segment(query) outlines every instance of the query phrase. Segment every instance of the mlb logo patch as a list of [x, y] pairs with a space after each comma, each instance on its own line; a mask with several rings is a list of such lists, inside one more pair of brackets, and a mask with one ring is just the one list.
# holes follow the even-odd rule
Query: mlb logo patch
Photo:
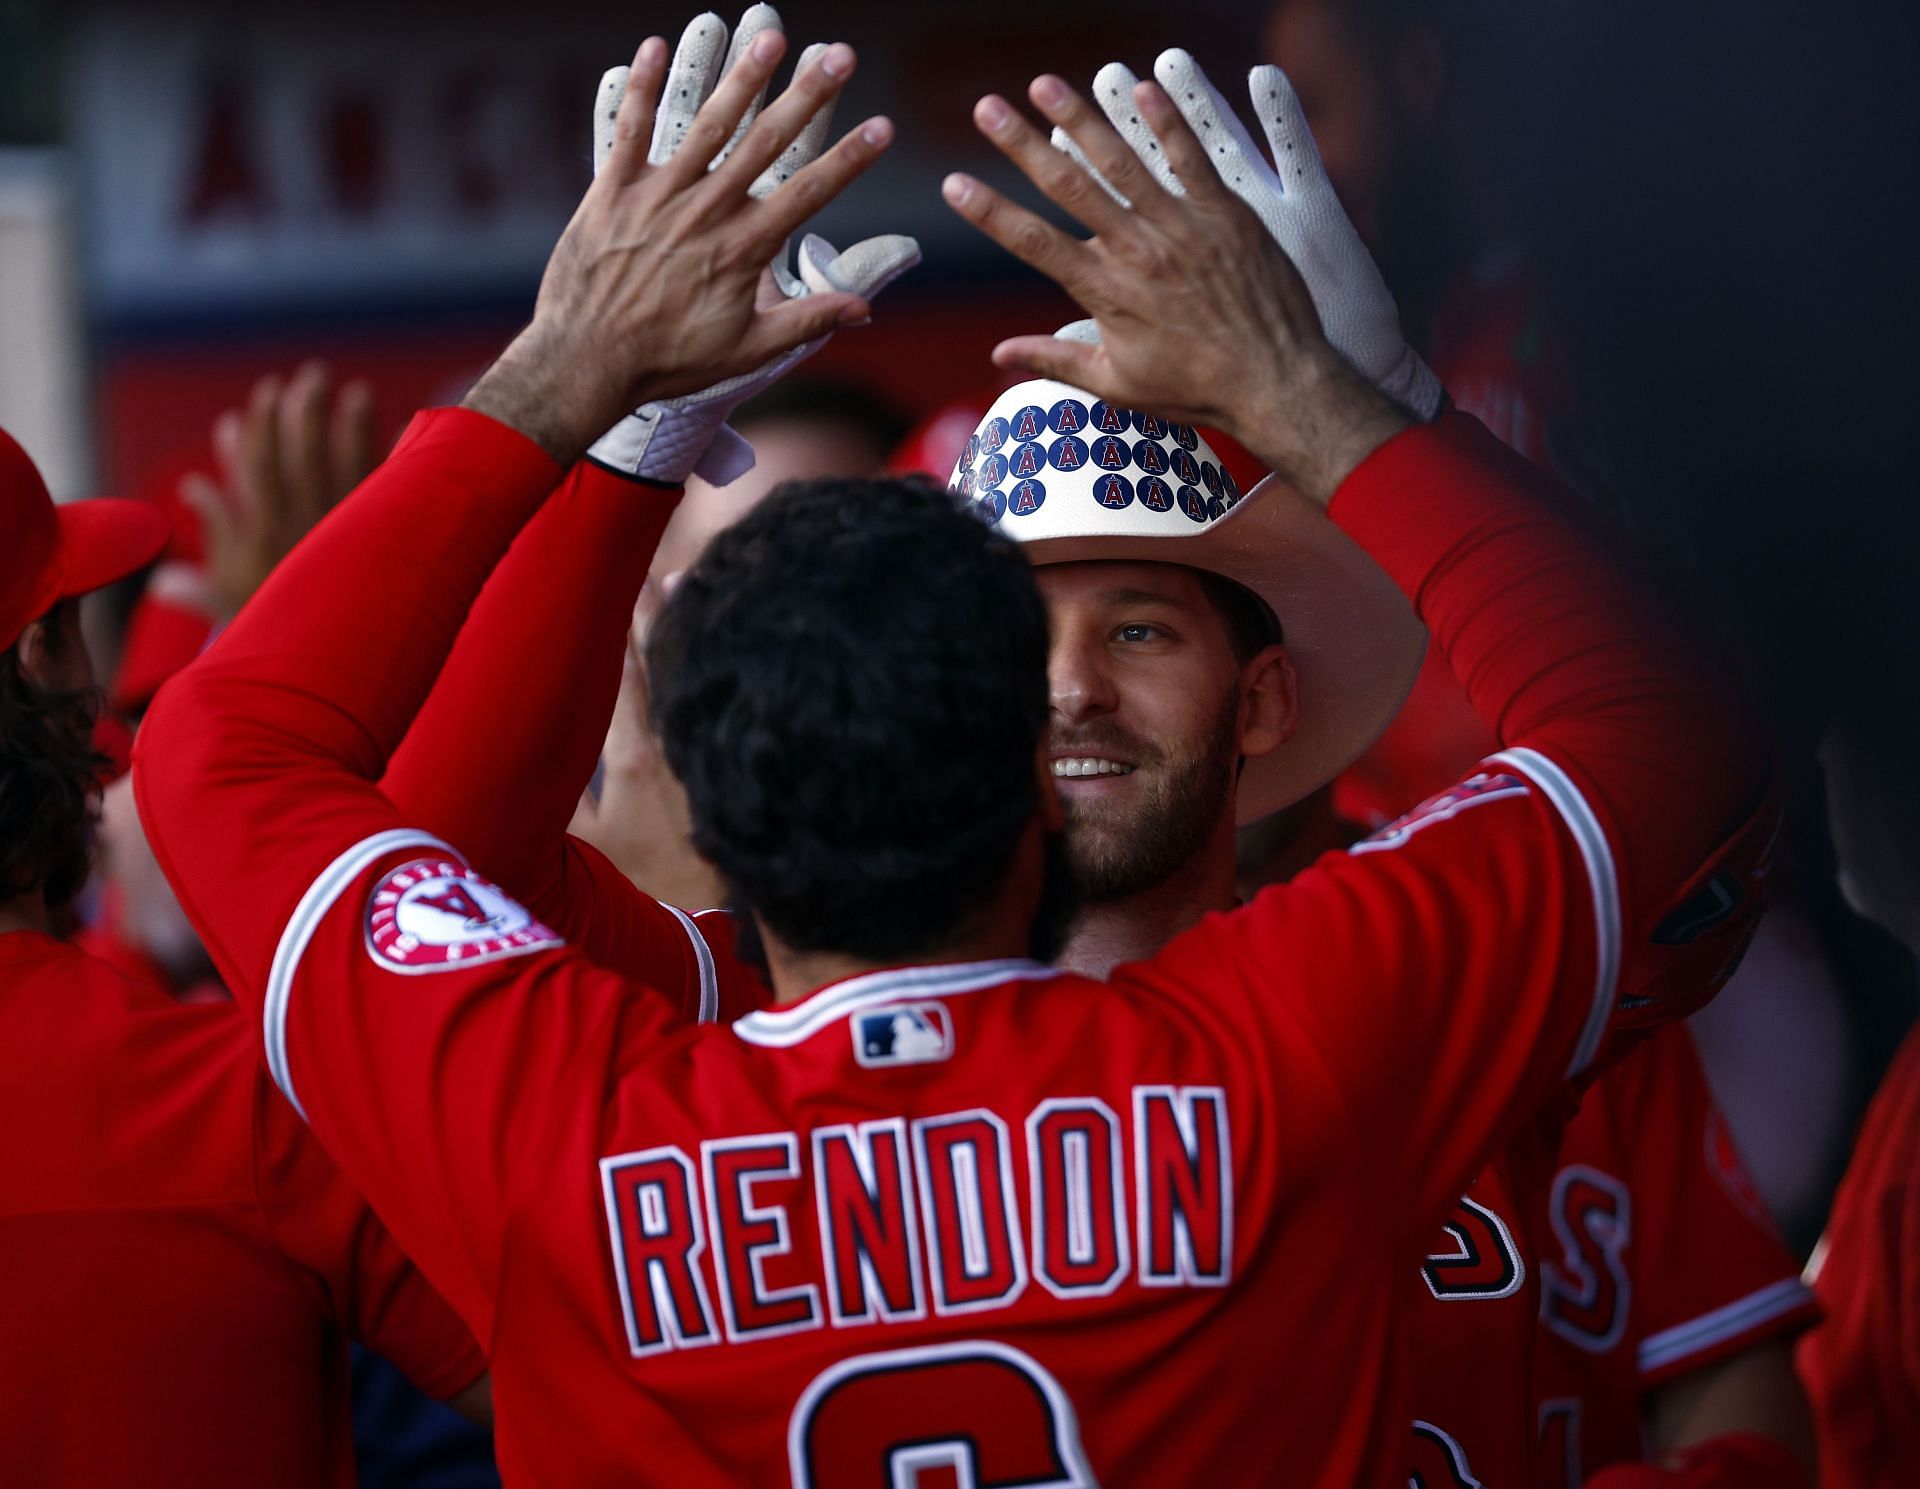
[[865, 1068], [882, 1068], [938, 1062], [950, 1058], [955, 1048], [949, 1012], [943, 1004], [929, 1002], [889, 1005], [860, 1012], [850, 1020], [856, 1062]]

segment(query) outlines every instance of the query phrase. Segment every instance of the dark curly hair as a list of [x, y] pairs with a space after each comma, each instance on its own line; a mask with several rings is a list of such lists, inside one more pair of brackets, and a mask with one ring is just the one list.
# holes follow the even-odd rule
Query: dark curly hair
[[666, 604], [648, 641], [652, 717], [667, 759], [688, 794], [695, 845], [723, 875], [737, 900], [794, 950], [831, 951], [872, 961], [904, 960], [940, 949], [968, 930], [998, 887], [1037, 805], [1036, 750], [1048, 717], [1046, 612], [1024, 557], [937, 486], [919, 479], [828, 479], [785, 483], [740, 523], [718, 535]]
[[0, 649], [0, 901], [40, 891], [50, 909], [63, 907], [77, 896], [87, 880], [104, 758], [94, 750], [92, 731], [100, 703], [97, 689], [59, 690], [38, 686], [21, 668], [15, 647]]

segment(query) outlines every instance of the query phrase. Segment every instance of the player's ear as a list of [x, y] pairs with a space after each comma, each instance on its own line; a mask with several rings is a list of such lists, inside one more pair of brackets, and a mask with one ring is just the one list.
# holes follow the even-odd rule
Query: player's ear
[[1065, 830], [1065, 815], [1057, 783], [1052, 771], [1049, 741], [1043, 734], [1037, 745], [1035, 762], [1038, 810], [1043, 828], [1050, 833], [1059, 833]]
[[1277, 644], [1266, 647], [1242, 669], [1239, 753], [1246, 758], [1258, 758], [1278, 748], [1290, 738], [1299, 724], [1298, 678], [1284, 645]]

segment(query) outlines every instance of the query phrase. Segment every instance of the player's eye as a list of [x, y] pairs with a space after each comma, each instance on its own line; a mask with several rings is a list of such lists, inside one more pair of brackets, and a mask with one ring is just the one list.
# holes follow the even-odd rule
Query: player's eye
[[1159, 627], [1143, 622], [1125, 623], [1114, 632], [1116, 639], [1129, 644], [1140, 644], [1164, 638], [1165, 632]]

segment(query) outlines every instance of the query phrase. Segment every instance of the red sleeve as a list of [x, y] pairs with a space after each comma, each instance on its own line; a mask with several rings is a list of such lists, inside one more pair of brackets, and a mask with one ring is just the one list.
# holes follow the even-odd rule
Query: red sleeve
[[1843, 1489], [1919, 1481], [1920, 1469], [1920, 1030], [1908, 1036], [1870, 1106], [1823, 1237], [1808, 1270], [1825, 1316], [1800, 1342], [1796, 1362], [1814, 1408], [1823, 1481]]
[[[617, 1031], [679, 1023], [669, 1000], [649, 997], [627, 1018], [626, 984], [556, 946], [552, 933], [400, 814], [374, 784], [427, 694], [488, 575], [558, 481], [552, 462], [520, 434], [466, 410], [421, 415], [393, 455], [284, 562], [213, 649], [161, 691], [137, 742], [136, 787], [157, 854], [240, 1002], [260, 1013], [269, 1072], [401, 1243], [484, 1342], [489, 1334], [513, 1171], [524, 1171], [570, 1103], [597, 1101], [599, 1082], [576, 1078]], [[432, 856], [410, 876], [386, 875], [397, 856]]]
[[592, 960], [678, 997], [686, 1018], [712, 1020], [726, 963], [717, 962], [689, 917], [648, 897], [594, 847], [568, 835], [568, 823], [597, 763], [618, 690], [631, 615], [653, 554], [681, 493], [624, 477], [590, 461], [581, 461], [526, 527], [486, 583], [422, 709], [391, 759], [381, 785], [405, 821], [458, 846], [471, 863]]
[[1656, 1386], [1766, 1340], [1795, 1335], [1818, 1317], [1812, 1294], [1800, 1280], [1800, 1265], [1781, 1239], [1708, 1086], [1690, 1034], [1683, 1025], [1662, 1030], [1618, 1069], [1600, 1078], [1591, 1097], [1616, 1136], [1632, 1207], [1633, 1233], [1627, 1254], [1635, 1294], [1630, 1316], [1644, 1385]]
[[1366, 842], [1257, 899], [1219, 930], [1239, 984], [1265, 996], [1251, 1014], [1290, 1039], [1302, 1035], [1333, 1075], [1390, 1193], [1417, 1196], [1415, 1247], [1515, 1126], [1599, 1056], [1611, 1025], [1676, 1018], [1712, 991], [1673, 984], [1653, 998], [1622, 972], [1734, 825], [1749, 818], [1766, 773], [1716, 687], [1590, 542], [1557, 518], [1536, 493], [1545, 477], [1460, 414], [1390, 440], [1343, 483], [1330, 512], [1400, 583], [1503, 748], [1472, 776]]
[[[1684, 889], [1764, 799], [1769, 769], [1717, 672], [1658, 617], [1646, 596], [1609, 564], [1598, 547], [1555, 516], [1545, 492], [1553, 482], [1464, 415], [1452, 414], [1393, 439], [1355, 472], [1337, 493], [1331, 513], [1405, 588], [1476, 709], [1507, 748], [1522, 747], [1548, 760], [1569, 779], [1604, 833], [1617, 879], [1628, 948], [1645, 946]], [[1624, 1024], [1667, 1021], [1689, 1011], [1672, 998], [1653, 1008], [1624, 1010]]]
[[278, 1092], [262, 1077], [255, 1096], [254, 1181], [262, 1210], [283, 1253], [321, 1279], [345, 1333], [389, 1359], [423, 1392], [443, 1401], [468, 1387], [486, 1371], [486, 1360], [468, 1327], [402, 1252], [361, 1195], [344, 1178]]

